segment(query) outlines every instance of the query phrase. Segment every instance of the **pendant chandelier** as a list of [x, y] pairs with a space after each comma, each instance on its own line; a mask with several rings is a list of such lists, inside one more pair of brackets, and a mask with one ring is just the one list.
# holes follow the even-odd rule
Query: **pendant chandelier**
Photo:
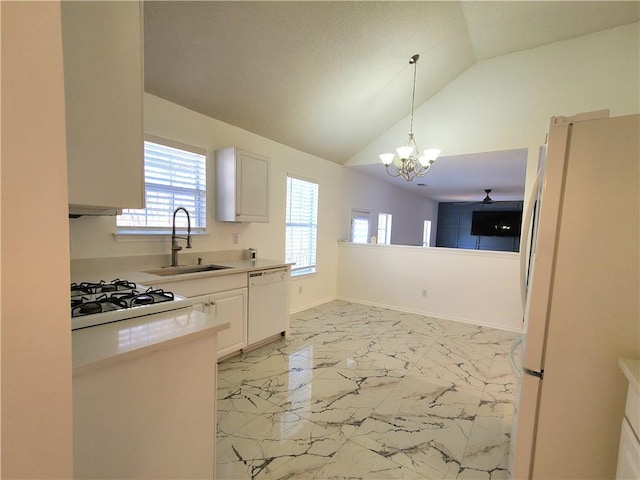
[[414, 138], [413, 125], [417, 62], [419, 58], [418, 53], [410, 58], [409, 64], [414, 66], [413, 84], [411, 108], [410, 127], [407, 140], [404, 146], [398, 147], [395, 153], [387, 153], [379, 155], [380, 159], [385, 166], [388, 174], [393, 177], [401, 177], [410, 182], [416, 177], [422, 177], [426, 175], [440, 153], [439, 149], [428, 149], [421, 153], [418, 148]]

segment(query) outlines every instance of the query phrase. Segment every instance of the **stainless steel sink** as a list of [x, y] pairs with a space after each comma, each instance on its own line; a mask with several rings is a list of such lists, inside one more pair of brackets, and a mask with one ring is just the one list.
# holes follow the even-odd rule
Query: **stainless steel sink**
[[161, 276], [179, 275], [184, 274], [204, 272], [220, 270], [232, 268], [228, 266], [210, 264], [208, 265], [182, 266], [172, 267], [162, 267], [161, 269], [151, 270], [145, 271], [144, 273]]

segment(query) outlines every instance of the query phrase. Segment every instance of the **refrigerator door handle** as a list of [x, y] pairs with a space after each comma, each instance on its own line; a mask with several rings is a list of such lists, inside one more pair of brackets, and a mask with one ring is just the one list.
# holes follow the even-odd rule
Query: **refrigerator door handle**
[[524, 372], [524, 368], [521, 363], [521, 365], [517, 365], [515, 359], [515, 352], [518, 347], [523, 343], [524, 337], [523, 335], [519, 335], [512, 343], [509, 353], [509, 360], [511, 368], [515, 375], [519, 378], [521, 378]]
[[526, 307], [526, 297], [527, 293], [526, 289], [527, 279], [527, 265], [531, 251], [528, 256], [526, 250], [529, 238], [532, 232], [532, 224], [534, 207], [538, 194], [541, 174], [540, 170], [536, 176], [528, 202], [523, 220], [524, 230], [521, 235], [520, 242], [520, 277], [521, 297], [523, 309], [523, 314]]
[[533, 376], [542, 380], [544, 376], [544, 371], [539, 371], [541, 372], [531, 370], [526, 368], [523, 368], [523, 373], [529, 375]]

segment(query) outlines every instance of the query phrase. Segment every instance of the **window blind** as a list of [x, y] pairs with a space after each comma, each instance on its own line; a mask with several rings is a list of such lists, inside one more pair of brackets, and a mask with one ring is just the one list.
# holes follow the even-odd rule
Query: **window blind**
[[317, 231], [318, 184], [316, 183], [288, 176], [287, 181], [285, 258], [287, 262], [295, 262], [292, 268], [292, 274], [314, 273], [316, 265]]
[[390, 244], [390, 240], [392, 220], [392, 214], [380, 213], [378, 217], [378, 231], [377, 242], [380, 244]]
[[[152, 142], [144, 141], [145, 193], [146, 209], [124, 209], [122, 215], [117, 217], [117, 226], [135, 231], [154, 232], [152, 231], [164, 232], [171, 229], [174, 209], [184, 207], [190, 214], [192, 231], [204, 231], [206, 227], [206, 156], [199, 153]], [[187, 228], [187, 217], [181, 213], [176, 218], [176, 227]]]
[[358, 217], [353, 219], [352, 234], [352, 243], [368, 243], [369, 239], [368, 237], [369, 231], [369, 218], [360, 218]]

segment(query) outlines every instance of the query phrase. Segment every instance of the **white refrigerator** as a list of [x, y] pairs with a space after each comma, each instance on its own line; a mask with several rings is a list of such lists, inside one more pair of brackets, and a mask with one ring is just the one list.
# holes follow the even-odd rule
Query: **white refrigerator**
[[525, 332], [520, 358], [521, 377], [511, 442], [510, 471], [513, 479], [537, 478], [580, 479], [615, 477], [618, 444], [627, 383], [617, 366], [619, 356], [638, 357], [640, 348], [639, 277], [640, 264], [639, 115], [609, 118], [608, 110], [569, 117], [553, 117], [548, 131], [545, 158], [523, 219], [524, 229], [521, 248]]

